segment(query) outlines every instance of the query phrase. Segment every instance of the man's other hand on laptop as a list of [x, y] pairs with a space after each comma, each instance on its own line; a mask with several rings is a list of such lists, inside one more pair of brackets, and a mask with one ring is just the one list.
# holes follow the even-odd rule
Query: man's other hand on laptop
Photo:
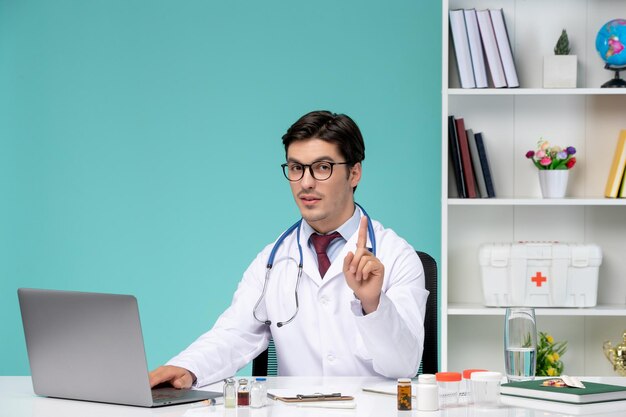
[[167, 365], [165, 366], [161, 366], [150, 372], [149, 375], [150, 386], [153, 387], [160, 384], [168, 384], [178, 389], [185, 389], [190, 388], [196, 379], [194, 374], [186, 369], [181, 367]]

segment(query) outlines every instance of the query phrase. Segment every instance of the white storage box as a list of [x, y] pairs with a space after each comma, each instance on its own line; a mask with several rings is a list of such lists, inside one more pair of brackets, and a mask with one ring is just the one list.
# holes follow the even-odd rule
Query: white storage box
[[602, 260], [601, 248], [593, 244], [572, 244], [553, 242], [520, 242], [518, 243], [496, 243], [482, 245], [479, 252], [479, 260], [481, 268], [484, 300], [486, 306], [500, 307], [513, 306], [546, 307], [594, 307], [597, 302], [598, 271]]

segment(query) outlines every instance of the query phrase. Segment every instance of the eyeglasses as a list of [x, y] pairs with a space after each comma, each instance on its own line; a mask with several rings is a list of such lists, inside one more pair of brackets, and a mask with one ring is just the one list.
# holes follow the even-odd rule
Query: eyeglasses
[[322, 181], [326, 180], [332, 176], [334, 165], [339, 165], [350, 164], [347, 162], [338, 162], [318, 161], [311, 164], [303, 164], [292, 162], [286, 163], [281, 165], [285, 177], [290, 181], [295, 182], [300, 180], [303, 178], [305, 170], [308, 166], [311, 175], [315, 180]]

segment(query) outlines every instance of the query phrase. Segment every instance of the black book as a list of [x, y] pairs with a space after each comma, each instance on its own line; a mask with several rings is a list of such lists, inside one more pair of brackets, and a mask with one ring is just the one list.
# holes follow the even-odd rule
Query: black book
[[459, 198], [467, 198], [466, 188], [462, 172], [461, 158], [454, 116], [449, 116], [448, 119], [449, 152], [452, 163]]
[[480, 159], [480, 163], [487, 191], [487, 198], [495, 198], [495, 191], [492, 177], [487, 155], [483, 140], [482, 133], [476, 133], [474, 136], [476, 143], [478, 154]]

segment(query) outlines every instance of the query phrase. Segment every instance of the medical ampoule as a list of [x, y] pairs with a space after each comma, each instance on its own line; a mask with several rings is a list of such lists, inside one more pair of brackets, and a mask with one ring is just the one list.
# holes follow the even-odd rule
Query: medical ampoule
[[234, 408], [236, 405], [237, 392], [235, 384], [235, 380], [233, 378], [229, 378], [224, 380], [223, 394], [224, 398], [224, 404], [225, 408]]
[[244, 378], [239, 380], [239, 384], [237, 394], [237, 406], [240, 407], [249, 406], [249, 394], [250, 394], [248, 386], [248, 380]]
[[265, 386], [265, 378], [257, 378], [251, 383], [250, 394], [250, 408], [262, 408], [265, 404], [266, 391]]

